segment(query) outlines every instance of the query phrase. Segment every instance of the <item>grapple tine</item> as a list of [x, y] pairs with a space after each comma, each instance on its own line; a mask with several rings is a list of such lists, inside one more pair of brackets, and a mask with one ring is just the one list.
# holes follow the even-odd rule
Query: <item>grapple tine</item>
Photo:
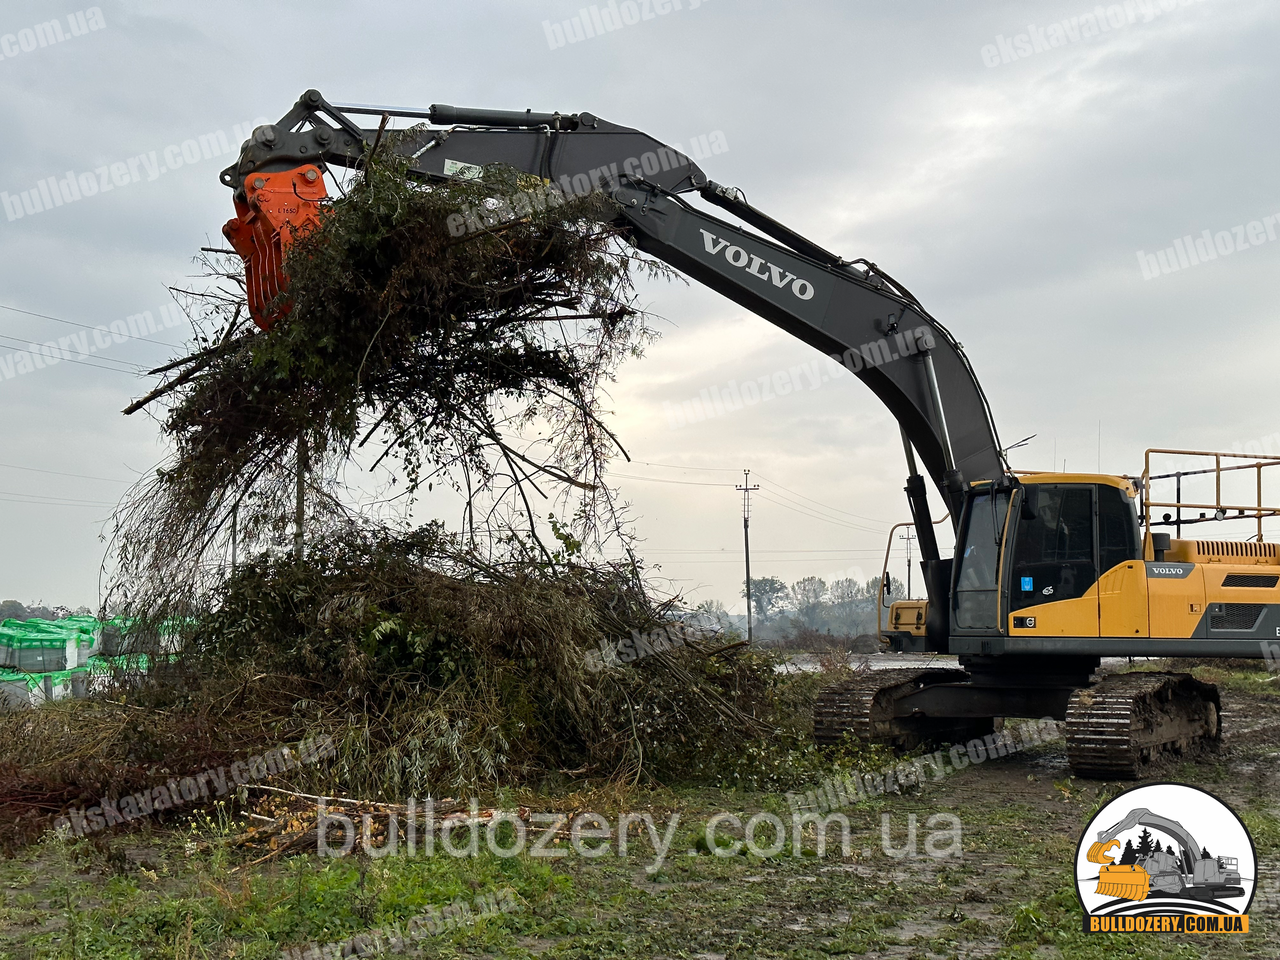
[[321, 169], [313, 164], [304, 164], [292, 169], [270, 173], [254, 173], [244, 179], [244, 201], [237, 197], [235, 204], [237, 215], [224, 226], [223, 234], [245, 262], [247, 301], [252, 318], [264, 331], [289, 310], [291, 305], [276, 303], [277, 297], [288, 288], [283, 263], [289, 246], [300, 235], [318, 224], [320, 203], [327, 195]]
[[1142, 901], [1147, 898], [1150, 888], [1150, 875], [1141, 865], [1105, 865], [1100, 868], [1096, 891], [1099, 895], [1122, 898], [1135, 901]]

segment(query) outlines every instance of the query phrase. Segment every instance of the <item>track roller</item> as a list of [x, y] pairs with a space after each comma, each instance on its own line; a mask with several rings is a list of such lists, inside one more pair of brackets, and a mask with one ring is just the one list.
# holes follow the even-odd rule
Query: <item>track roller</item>
[[1137, 779], [1159, 761], [1183, 757], [1190, 758], [1217, 746], [1221, 736], [1220, 701], [1217, 688], [1185, 674], [1148, 673], [1140, 672], [1108, 676], [1088, 687], [1076, 691], [1069, 703], [1066, 719], [1067, 750], [1071, 768], [1077, 776], [1095, 779]]
[[993, 728], [992, 721], [961, 721], [921, 717], [895, 717], [895, 703], [900, 698], [931, 684], [963, 682], [969, 677], [964, 670], [940, 669], [899, 669], [872, 671], [850, 680], [830, 685], [819, 694], [814, 709], [814, 738], [819, 745], [838, 744], [846, 732], [861, 740], [888, 745], [900, 750], [909, 750], [923, 742], [939, 738], [953, 739], [963, 731], [965, 739], [990, 733]]

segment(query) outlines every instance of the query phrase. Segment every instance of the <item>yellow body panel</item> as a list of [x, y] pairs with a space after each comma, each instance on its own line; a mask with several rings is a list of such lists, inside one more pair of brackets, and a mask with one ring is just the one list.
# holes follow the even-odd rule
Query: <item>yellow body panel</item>
[[[1275, 543], [1242, 541], [1206, 541], [1173, 539], [1165, 555], [1164, 560], [1182, 562], [1235, 565], [1270, 566], [1280, 565], [1280, 554]], [[1147, 537], [1148, 546], [1151, 540]]]
[[[1222, 587], [1224, 579], [1232, 573], [1257, 573], [1258, 565], [1195, 564], [1185, 578], [1148, 577], [1145, 562], [1128, 560], [1107, 572], [1083, 597], [1025, 607], [1009, 615], [1009, 636], [1056, 636], [1122, 638], [1190, 639], [1203, 620], [1208, 603], [1280, 603], [1280, 583], [1275, 587]], [[1014, 627], [1014, 618], [1035, 618], [1035, 627]]]
[[925, 626], [927, 617], [928, 600], [904, 600], [891, 603], [889, 621], [889, 629], [895, 631], [904, 631], [913, 636], [922, 637], [926, 634]]
[[1126, 478], [1111, 475], [1076, 473], [1032, 472], [1016, 471], [1020, 481], [1025, 484], [1048, 483], [1079, 484], [1099, 484], [1119, 488], [1132, 498], [1138, 495], [1131, 481]]
[[1280, 581], [1273, 587], [1251, 586], [1223, 586], [1224, 579], [1233, 574], [1254, 576], [1271, 574], [1280, 577], [1280, 571], [1273, 567], [1258, 569], [1262, 564], [1247, 559], [1242, 561], [1237, 560], [1234, 565], [1212, 564], [1196, 567], [1201, 571], [1206, 603], [1249, 603], [1280, 604]]
[[1148, 602], [1148, 583], [1145, 564], [1140, 561], [1125, 561], [1105, 573], [1099, 581], [1099, 611], [1100, 635], [1104, 637], [1149, 637]]
[[[1098, 584], [1094, 583], [1082, 597], [1030, 606], [1011, 613], [1009, 619], [1009, 636], [1044, 636], [1099, 637], [1099, 609]], [[1035, 627], [1013, 627], [1014, 618], [1035, 618]]]
[[1151, 577], [1147, 582], [1150, 636], [1154, 638], [1183, 639], [1192, 637], [1204, 614], [1205, 606], [1205, 581], [1203, 565], [1196, 565], [1185, 579], [1178, 579]]

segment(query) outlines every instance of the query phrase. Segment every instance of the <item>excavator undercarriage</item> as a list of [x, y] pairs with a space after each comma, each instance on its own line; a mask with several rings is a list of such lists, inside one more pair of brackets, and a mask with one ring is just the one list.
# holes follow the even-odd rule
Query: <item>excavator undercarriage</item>
[[846, 735], [907, 751], [923, 744], [959, 744], [991, 734], [998, 718], [1049, 718], [1065, 722], [1066, 752], [1076, 776], [1112, 780], [1138, 779], [1167, 760], [1191, 759], [1218, 748], [1221, 737], [1220, 703], [1217, 688], [1185, 674], [1146, 672], [1092, 677], [1097, 658], [1071, 658], [1055, 663], [1054, 658], [1036, 657], [1035, 673], [1028, 664], [961, 661], [965, 669], [931, 668], [874, 670], [822, 690], [814, 709], [815, 740], [824, 745], [838, 744]]
[[1068, 758], [1076, 775], [1098, 779], [1136, 779], [1165, 760], [1191, 759], [1219, 747], [1221, 739], [1220, 701], [1217, 687], [1184, 674], [1138, 672], [1108, 676], [1091, 686], [1078, 690], [1072, 697], [1065, 717]]

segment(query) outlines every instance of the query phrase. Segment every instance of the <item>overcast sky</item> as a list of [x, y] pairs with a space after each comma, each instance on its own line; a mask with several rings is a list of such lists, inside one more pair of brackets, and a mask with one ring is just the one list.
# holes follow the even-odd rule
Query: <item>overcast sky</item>
[[[1280, 337], [1274, 309], [1280, 201], [1276, 107], [1280, 5], [1262, 0], [1165, 1], [1113, 7], [1104, 33], [1086, 2], [747, 2], [690, 0], [614, 32], [553, 48], [556, 25], [578, 14], [578, 2], [365, 3], [107, 2], [98, 7], [7, 0], [0, 15], [0, 102], [8, 149], [0, 178], [0, 304], [67, 322], [1, 310], [0, 597], [96, 605], [104, 519], [128, 483], [164, 455], [154, 421], [119, 412], [147, 386], [130, 371], [167, 360], [185, 337], [182, 328], [99, 348], [79, 361], [18, 373], [13, 354], [29, 341], [50, 342], [160, 306], [233, 211], [217, 172], [234, 157], [182, 157], [182, 142], [221, 132], [236, 149], [235, 127], [281, 116], [309, 86], [337, 102], [587, 111], [675, 143], [720, 130], [729, 149], [701, 163], [711, 179], [743, 188], [753, 203], [830, 250], [875, 261], [908, 286], [963, 343], [990, 399], [1003, 442], [1038, 435], [1012, 456], [1015, 466], [1140, 473], [1145, 447], [1232, 448], [1280, 431], [1275, 398]], [[864, 386], [848, 375], [703, 423], [673, 429], [663, 410], [706, 387], [767, 376], [820, 355], [705, 288], [662, 283], [643, 288], [646, 303], [664, 318], [662, 340], [624, 368], [613, 393], [616, 427], [636, 462], [616, 467], [648, 558], [693, 599], [714, 597], [741, 608], [741, 469], [762, 485], [752, 516], [753, 574], [786, 579], [877, 575], [889, 525], [907, 518], [897, 425]], [[1205, 232], [1227, 231], [1231, 253], [1147, 280], [1138, 258]], [[68, 175], [111, 190], [17, 217], [22, 192]], [[67, 39], [40, 47], [35, 26], [57, 17]], [[421, 510], [454, 516], [444, 499]]]

